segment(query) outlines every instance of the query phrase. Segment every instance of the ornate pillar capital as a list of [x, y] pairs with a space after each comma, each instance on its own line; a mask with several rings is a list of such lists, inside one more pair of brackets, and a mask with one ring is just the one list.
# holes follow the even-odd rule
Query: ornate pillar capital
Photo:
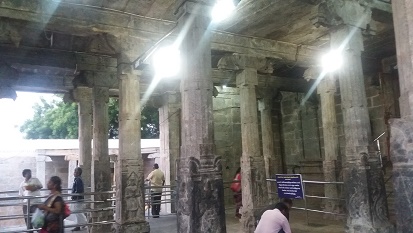
[[228, 55], [221, 58], [218, 63], [218, 68], [221, 69], [237, 70], [254, 69], [260, 72], [260, 73], [264, 73], [271, 74], [273, 71], [273, 65], [271, 61], [265, 57], [249, 55], [239, 54], [235, 54], [231, 55]]
[[325, 0], [318, 5], [316, 16], [312, 20], [315, 26], [317, 27], [321, 26], [330, 28], [335, 27], [342, 25], [347, 25], [355, 27], [362, 29], [367, 29], [369, 24], [370, 24], [372, 12], [368, 0]]
[[73, 91], [73, 95], [74, 101], [80, 103], [78, 102], [84, 101], [91, 102], [92, 98], [92, 92], [93, 94], [92, 88], [87, 87], [83, 86], [77, 86]]

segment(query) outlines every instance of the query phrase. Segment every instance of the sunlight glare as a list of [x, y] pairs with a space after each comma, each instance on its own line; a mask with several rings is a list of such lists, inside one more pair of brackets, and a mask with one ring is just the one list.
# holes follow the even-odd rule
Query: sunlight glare
[[236, 7], [233, 1], [234, 0], [217, 0], [216, 3], [211, 12], [212, 21], [215, 22], [220, 22], [229, 17]]
[[160, 48], [155, 51], [153, 55], [153, 64], [155, 72], [157, 77], [161, 78], [170, 77], [176, 76], [180, 70], [181, 63], [180, 54], [180, 50], [175, 46], [170, 46], [166, 47]]
[[343, 64], [343, 60], [341, 51], [339, 50], [333, 50], [331, 51], [322, 57], [322, 65], [323, 69], [327, 72], [333, 72], [339, 69], [340, 69]]

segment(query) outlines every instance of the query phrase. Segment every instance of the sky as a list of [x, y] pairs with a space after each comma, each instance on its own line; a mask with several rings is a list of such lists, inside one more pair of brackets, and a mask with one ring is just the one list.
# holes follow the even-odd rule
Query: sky
[[17, 97], [15, 101], [11, 99], [0, 99], [0, 130], [1, 128], [0, 140], [1, 144], [6, 143], [12, 143], [24, 138], [24, 134], [20, 133], [20, 127], [27, 119], [31, 119], [34, 113], [33, 108], [34, 104], [40, 102], [41, 96], [47, 100], [51, 100], [56, 97], [52, 94], [35, 93], [25, 92], [17, 92]]

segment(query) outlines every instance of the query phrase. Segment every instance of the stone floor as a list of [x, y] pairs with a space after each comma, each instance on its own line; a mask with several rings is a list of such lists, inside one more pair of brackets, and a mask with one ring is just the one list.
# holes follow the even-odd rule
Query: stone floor
[[[309, 223], [307, 226], [306, 216], [303, 211], [298, 211], [293, 210], [290, 214], [290, 222], [292, 229], [292, 233], [340, 233], [344, 232], [344, 224], [342, 220], [331, 220], [323, 218], [323, 215], [315, 213], [309, 213]], [[174, 215], [161, 215], [161, 218], [149, 218], [148, 221], [150, 224], [151, 229], [151, 233], [169, 233], [177, 231], [176, 216]], [[227, 224], [227, 233], [239, 233], [240, 231], [241, 225], [238, 219], [233, 216], [228, 214], [226, 218]], [[8, 229], [6, 230], [14, 230], [14, 232], [19, 232], [19, 229], [25, 229], [21, 227], [20, 228]], [[65, 221], [66, 227], [72, 223], [68, 221]], [[66, 233], [72, 232], [70, 228], [65, 231]], [[77, 231], [80, 233], [88, 233], [84, 230], [82, 231]]]

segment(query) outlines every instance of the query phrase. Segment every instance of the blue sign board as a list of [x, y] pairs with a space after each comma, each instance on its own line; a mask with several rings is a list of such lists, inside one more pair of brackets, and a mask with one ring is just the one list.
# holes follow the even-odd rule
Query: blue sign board
[[276, 180], [279, 198], [301, 199], [305, 198], [304, 197], [304, 191], [302, 183], [302, 176], [299, 174], [276, 174]]

